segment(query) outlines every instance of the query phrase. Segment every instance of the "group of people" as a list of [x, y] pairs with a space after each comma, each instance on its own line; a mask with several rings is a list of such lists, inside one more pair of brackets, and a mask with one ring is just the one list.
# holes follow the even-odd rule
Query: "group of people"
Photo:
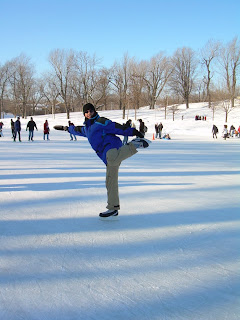
[[[232, 137], [240, 137], [240, 127], [239, 125], [238, 130], [232, 125], [231, 125], [229, 130], [228, 131], [228, 126], [225, 124], [223, 128], [222, 135], [223, 139], [227, 140], [225, 139]], [[216, 138], [217, 139], [218, 127], [214, 124], [212, 128], [212, 130], [213, 138]]]
[[[17, 136], [20, 143], [21, 141], [21, 123], [19, 115], [14, 123], [13, 119], [11, 119], [11, 124], [12, 138], [15, 143]], [[34, 135], [34, 131], [35, 129], [38, 131], [37, 125], [36, 124], [32, 117], [31, 117], [29, 122], [28, 122], [26, 127], [26, 131], [29, 131], [28, 140], [29, 141], [34, 141], [33, 139]], [[45, 137], [48, 141], [49, 139], [49, 134], [50, 130], [49, 128], [48, 121], [46, 120], [43, 127], [43, 138], [45, 141]]]
[[198, 120], [202, 120], [206, 121], [206, 116], [202, 116], [196, 115], [195, 118], [196, 122]]
[[[168, 140], [172, 139], [168, 133], [162, 134], [163, 129], [163, 125], [160, 121], [159, 125], [157, 122], [155, 125], [155, 138], [163, 139]], [[141, 119], [139, 119], [139, 131], [143, 136], [144, 137], [148, 129], [145, 124], [143, 120]], [[136, 128], [134, 123], [133, 123], [131, 119], [130, 119], [123, 125], [127, 128], [128, 127], [132, 127]], [[128, 143], [128, 136], [124, 136], [123, 142], [123, 146], [124, 145]]]
[[20, 117], [17, 117], [17, 119], [14, 123], [13, 119], [11, 119], [11, 128], [13, 141], [17, 141], [16, 140], [17, 135], [20, 143], [21, 141], [21, 126]]
[[[148, 129], [143, 120], [142, 119], [138, 119], [139, 123], [139, 131], [142, 135], [144, 137]], [[125, 128], [132, 127], [136, 129], [136, 127], [134, 123], [133, 123], [131, 119], [130, 119], [124, 124], [123, 124]], [[123, 142], [123, 146], [124, 145], [128, 143], [128, 136], [124, 136]]]
[[155, 124], [155, 138], [158, 138], [158, 136], [160, 140], [162, 137], [162, 135], [163, 125], [161, 121], [158, 125], [158, 123]]

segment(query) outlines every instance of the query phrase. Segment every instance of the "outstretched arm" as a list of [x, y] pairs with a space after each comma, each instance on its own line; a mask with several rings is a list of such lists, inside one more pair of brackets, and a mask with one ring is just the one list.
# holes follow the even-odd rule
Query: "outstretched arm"
[[68, 126], [57, 125], [55, 126], [54, 127], [55, 130], [67, 131], [72, 134], [81, 136], [86, 137], [85, 131], [84, 128], [86, 127], [82, 126], [76, 126], [72, 125], [68, 127]]
[[63, 131], [68, 131], [68, 127], [67, 126], [57, 125], [53, 127], [55, 128], [53, 129]]
[[144, 137], [142, 133], [135, 129], [125, 125], [122, 125], [116, 122], [112, 122], [112, 121], [106, 118], [102, 117], [100, 117], [97, 121], [96, 123], [100, 123], [99, 124], [104, 126], [104, 129], [106, 133], [111, 134], [116, 134], [126, 136], [135, 136], [135, 135], [141, 138], [143, 138]]
[[112, 124], [113, 124], [115, 128], [115, 132], [114, 133], [126, 136], [133, 136], [137, 135], [135, 136], [142, 138], [144, 137], [142, 133], [134, 128], [128, 127], [124, 126], [126, 125], [120, 125], [122, 124], [112, 122]]

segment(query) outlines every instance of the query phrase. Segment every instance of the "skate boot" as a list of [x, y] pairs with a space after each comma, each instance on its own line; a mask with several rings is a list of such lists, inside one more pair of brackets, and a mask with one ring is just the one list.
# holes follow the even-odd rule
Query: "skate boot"
[[105, 220], [115, 220], [118, 216], [118, 210], [114, 209], [115, 210], [110, 210], [110, 209], [106, 211], [99, 214], [100, 219]]
[[152, 142], [144, 138], [140, 138], [138, 137], [134, 139], [129, 143], [132, 143], [135, 147], [136, 149], [141, 148], [146, 148], [150, 146], [148, 145]]

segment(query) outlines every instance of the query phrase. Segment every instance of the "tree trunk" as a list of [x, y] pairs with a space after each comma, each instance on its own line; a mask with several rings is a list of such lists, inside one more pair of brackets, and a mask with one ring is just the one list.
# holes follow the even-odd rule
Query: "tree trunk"
[[228, 116], [228, 112], [226, 110], [225, 115], [225, 121], [227, 124]]
[[186, 109], [190, 108], [189, 107], [189, 98], [188, 96], [185, 100], [186, 105]]

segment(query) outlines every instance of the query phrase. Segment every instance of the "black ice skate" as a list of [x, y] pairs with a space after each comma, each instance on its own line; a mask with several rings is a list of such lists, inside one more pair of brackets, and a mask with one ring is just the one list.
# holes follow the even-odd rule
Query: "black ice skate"
[[136, 147], [136, 149], [141, 148], [147, 148], [151, 142], [151, 141], [148, 140], [144, 138], [136, 138], [131, 141], [129, 142], [135, 145], [134, 146]]
[[118, 210], [114, 209], [115, 210], [108, 210], [99, 214], [100, 219], [105, 220], [105, 219], [108, 220], [113, 220], [117, 218], [118, 216]]

